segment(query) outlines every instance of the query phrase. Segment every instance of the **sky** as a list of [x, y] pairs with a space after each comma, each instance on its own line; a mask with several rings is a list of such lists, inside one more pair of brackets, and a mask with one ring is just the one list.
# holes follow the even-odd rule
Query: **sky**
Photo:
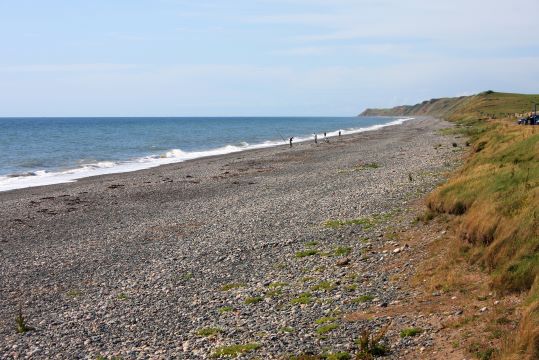
[[539, 94], [539, 0], [455, 0], [449, 1], [427, 0], [94, 0], [0, 0], [0, 116], [354, 116], [366, 108], [411, 104], [435, 97], [470, 95], [485, 90]]

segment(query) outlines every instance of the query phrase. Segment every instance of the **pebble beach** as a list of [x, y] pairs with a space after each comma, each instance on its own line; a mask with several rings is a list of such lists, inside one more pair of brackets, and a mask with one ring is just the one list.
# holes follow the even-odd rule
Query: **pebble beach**
[[[348, 354], [353, 357], [358, 351], [357, 339], [363, 332], [376, 333], [386, 328], [381, 344], [387, 349], [386, 359], [400, 359], [416, 349], [432, 346], [430, 327], [414, 314], [368, 319], [353, 315], [375, 308], [388, 307], [413, 300], [414, 293], [406, 284], [425, 252], [398, 237], [398, 233], [413, 226], [420, 200], [440, 183], [462, 158], [462, 142], [439, 132], [452, 124], [432, 117], [418, 117], [399, 125], [330, 139], [329, 143], [307, 142], [209, 157], [128, 173], [99, 176], [70, 183], [0, 192], [0, 359], [204, 359], [234, 356], [239, 359], [289, 359], [299, 355]], [[401, 338], [398, 330], [419, 325], [426, 331], [420, 337]], [[30, 331], [18, 334], [16, 318], [22, 316]]]

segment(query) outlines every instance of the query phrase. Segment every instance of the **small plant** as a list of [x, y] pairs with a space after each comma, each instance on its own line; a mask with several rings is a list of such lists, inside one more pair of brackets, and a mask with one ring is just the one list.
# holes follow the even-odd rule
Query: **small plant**
[[495, 349], [486, 346], [482, 344], [477, 343], [473, 342], [475, 343], [470, 344], [468, 348], [468, 351], [474, 355], [477, 359], [482, 360], [491, 360], [495, 352]]
[[248, 353], [258, 349], [261, 345], [254, 343], [248, 344], [239, 344], [227, 346], [224, 346], [216, 348], [212, 355], [213, 358], [218, 358], [225, 357], [234, 358], [242, 354]]
[[265, 294], [265, 296], [273, 298], [274, 297], [278, 296], [282, 294], [282, 290], [279, 288], [272, 290], [268, 290]]
[[262, 301], [263, 299], [263, 298], [259, 296], [254, 296], [256, 297], [249, 297], [245, 300], [245, 304], [249, 305], [251, 304], [255, 304]]
[[371, 335], [368, 330], [364, 330], [357, 342], [359, 347], [359, 351], [356, 356], [356, 359], [363, 360], [372, 360], [376, 356], [381, 356], [386, 355], [389, 351], [386, 346], [385, 346], [379, 342], [383, 337], [387, 331], [391, 323], [390, 323], [375, 335]]
[[362, 295], [352, 300], [353, 303], [363, 303], [371, 301], [375, 298], [374, 297], [370, 295]]
[[412, 337], [420, 334], [424, 331], [420, 328], [412, 327], [413, 328], [408, 328], [401, 330], [400, 335], [401, 338], [410, 337]]
[[324, 324], [329, 322], [333, 322], [337, 320], [337, 318], [335, 317], [323, 317], [316, 320], [315, 323], [321, 325], [319, 324]]
[[28, 326], [22, 312], [22, 306], [19, 306], [19, 311], [16, 317], [16, 327], [17, 333], [22, 334], [23, 334], [34, 329]]
[[76, 289], [72, 289], [68, 291], [66, 295], [71, 298], [75, 298], [81, 295], [81, 292], [78, 290]]
[[338, 324], [332, 323], [328, 323], [330, 324], [323, 325], [316, 329], [316, 333], [319, 335], [323, 335], [338, 328]]
[[224, 306], [218, 309], [219, 313], [223, 313], [230, 312], [234, 310], [233, 307], [229, 306]]
[[336, 353], [324, 354], [323, 357], [324, 359], [329, 360], [349, 360], [351, 359], [351, 355], [347, 352], [338, 352]]
[[318, 242], [316, 241], [309, 241], [311, 242], [307, 242], [305, 245], [308, 247], [313, 247], [318, 245]]
[[127, 295], [125, 293], [121, 293], [117, 295], [117, 299], [121, 301], [124, 301], [128, 299]]
[[333, 250], [333, 254], [336, 256], [345, 256], [349, 255], [352, 250], [350, 247], [347, 247], [339, 246]]
[[426, 224], [428, 223], [433, 219], [435, 218], [436, 214], [436, 213], [430, 210], [426, 210], [423, 214], [419, 215], [415, 218], [415, 222], [423, 222], [421, 223]]
[[306, 249], [308, 250], [300, 251], [296, 252], [295, 256], [297, 257], [295, 258], [301, 258], [316, 255], [320, 252], [319, 251], [315, 249]]
[[280, 329], [280, 332], [285, 333], [292, 333], [296, 330], [294, 328], [290, 327], [284, 327]]
[[244, 284], [238, 283], [228, 283], [230, 284], [226, 284], [221, 287], [221, 291], [229, 291], [235, 289], [241, 288], [244, 287]]
[[180, 278], [181, 278], [181, 280], [187, 281], [192, 279], [193, 278], [193, 274], [191, 272], [187, 272], [187, 273], [182, 274]]
[[287, 284], [289, 283], [281, 282], [274, 282], [267, 286], [271, 289], [276, 289], [281, 288], [289, 285]]
[[309, 304], [312, 300], [312, 294], [308, 292], [306, 292], [299, 295], [299, 296], [295, 298], [290, 301], [292, 305], [301, 304]]
[[199, 336], [206, 337], [210, 337], [215, 336], [222, 332], [223, 331], [219, 328], [211, 327], [205, 327], [207, 328], [202, 328], [198, 330], [197, 330], [196, 334]]
[[327, 292], [332, 290], [335, 289], [335, 285], [329, 281], [324, 280], [319, 283], [311, 288], [314, 291], [322, 291]]

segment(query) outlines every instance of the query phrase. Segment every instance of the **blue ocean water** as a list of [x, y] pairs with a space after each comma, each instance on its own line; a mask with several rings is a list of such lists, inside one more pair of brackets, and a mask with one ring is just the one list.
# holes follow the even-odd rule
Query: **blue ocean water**
[[294, 136], [296, 142], [310, 140], [316, 132], [321, 138], [323, 131], [334, 137], [340, 129], [344, 134], [355, 132], [373, 130], [383, 126], [399, 123], [403, 120], [391, 117], [243, 117], [239, 118], [0, 118], [0, 191], [18, 188], [71, 181], [84, 177], [108, 173], [131, 171], [194, 158], [283, 144], [289, 137]]

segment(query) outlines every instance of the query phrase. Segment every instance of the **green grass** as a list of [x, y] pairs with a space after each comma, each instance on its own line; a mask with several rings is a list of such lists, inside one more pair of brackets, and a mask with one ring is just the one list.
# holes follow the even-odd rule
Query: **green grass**
[[282, 294], [282, 290], [280, 288], [276, 288], [278, 289], [269, 290], [265, 292], [265, 296], [269, 297], [271, 298], [276, 297]]
[[322, 225], [327, 228], [335, 229], [346, 226], [351, 226], [356, 225], [361, 226], [364, 230], [368, 230], [375, 226], [380, 224], [389, 220], [394, 216], [396, 212], [389, 212], [385, 213], [382, 213], [360, 218], [343, 220], [333, 219], [325, 221]]
[[320, 252], [318, 250], [314, 249], [307, 249], [303, 251], [299, 251], [295, 253], [295, 257], [298, 258], [302, 258], [316, 255]]
[[337, 320], [337, 318], [335, 317], [323, 317], [318, 319], [314, 322], [319, 325], [321, 324], [324, 324], [329, 322], [333, 322]]
[[22, 334], [23, 334], [34, 329], [28, 326], [22, 312], [22, 308], [21, 306], [15, 320], [16, 322], [16, 329], [17, 333]]
[[335, 353], [331, 353], [322, 355], [325, 360], [351, 360], [352, 358], [352, 356], [347, 352], [339, 352]]
[[349, 173], [358, 172], [371, 169], [376, 169], [380, 167], [380, 165], [376, 163], [368, 163], [364, 164], [360, 164], [355, 166], [351, 168], [343, 169], [336, 171], [340, 174], [345, 173]]
[[290, 303], [294, 305], [301, 304], [308, 304], [312, 302], [312, 294], [308, 292], [306, 292], [301, 294], [295, 298], [291, 299]]
[[259, 302], [263, 301], [263, 297], [257, 296], [253, 297], [249, 297], [246, 299], [245, 299], [244, 303], [248, 305], [253, 304], [259, 303]]
[[230, 283], [226, 284], [221, 287], [221, 291], [229, 291], [231, 290], [240, 288], [245, 287], [245, 285], [241, 283]]
[[234, 358], [240, 355], [254, 351], [261, 347], [256, 343], [250, 343], [248, 344], [239, 344], [227, 346], [217, 347], [212, 354], [212, 358], [220, 358], [225, 357]]
[[295, 329], [291, 327], [282, 327], [279, 331], [283, 333], [294, 333], [295, 331]]
[[68, 291], [66, 295], [71, 298], [75, 298], [80, 296], [82, 294], [80, 290], [76, 289], [72, 289]]
[[323, 281], [322, 281], [318, 284], [312, 287], [311, 286], [311, 290], [316, 291], [322, 291], [327, 292], [331, 291], [337, 287], [331, 282], [326, 280], [325, 280]]
[[224, 306], [218, 309], [219, 313], [223, 313], [230, 312], [234, 310], [234, 308], [230, 306]]
[[333, 250], [333, 254], [336, 256], [346, 256], [350, 254], [352, 250], [352, 248], [350, 247], [339, 246]]
[[400, 331], [400, 337], [403, 338], [408, 337], [412, 337], [420, 334], [424, 331], [421, 328], [413, 327], [409, 328], [407, 328]]
[[[499, 294], [528, 292], [521, 324], [503, 355], [520, 353], [539, 354], [539, 344], [538, 337], [539, 325], [539, 212], [537, 207], [539, 196], [539, 132], [536, 127], [515, 125], [516, 117], [509, 118], [515, 113], [523, 114], [530, 111], [532, 103], [539, 103], [539, 95], [524, 95], [488, 91], [474, 96], [430, 100], [417, 105], [401, 107], [381, 112], [397, 114], [422, 114], [442, 117], [453, 122], [454, 128], [442, 130], [444, 135], [466, 137], [469, 154], [463, 166], [455, 172], [449, 180], [437, 188], [427, 199], [429, 210], [437, 215], [442, 214], [450, 219], [455, 218], [454, 225], [458, 243], [447, 246], [459, 246], [464, 243], [471, 248], [465, 254], [457, 255], [490, 273], [492, 285]], [[493, 355], [491, 350], [478, 347], [469, 351], [481, 358], [489, 358]]]
[[339, 326], [339, 325], [334, 323], [330, 323], [321, 326], [316, 329], [316, 333], [319, 335], [323, 335], [332, 331], [338, 328]]
[[273, 282], [267, 286], [271, 289], [276, 289], [288, 286], [290, 284], [283, 282]]
[[199, 336], [206, 337], [212, 337], [217, 335], [221, 333], [222, 331], [222, 329], [214, 327], [205, 327], [207, 328], [202, 328], [198, 330], [197, 330], [196, 334]]

